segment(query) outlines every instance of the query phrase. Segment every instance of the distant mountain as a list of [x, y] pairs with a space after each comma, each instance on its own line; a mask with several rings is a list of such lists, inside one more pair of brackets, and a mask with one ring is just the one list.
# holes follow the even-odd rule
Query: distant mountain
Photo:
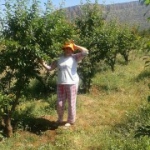
[[[100, 6], [102, 9], [105, 16], [106, 21], [109, 21], [113, 19], [117, 19], [120, 23], [127, 24], [131, 26], [138, 26], [140, 30], [146, 29], [150, 29], [150, 20], [149, 22], [147, 18], [150, 17], [150, 6], [146, 6], [139, 3], [139, 1], [134, 1], [132, 2], [122, 3], [106, 5], [101, 5], [100, 3]], [[66, 11], [68, 19], [74, 18], [81, 15], [82, 10], [80, 5], [75, 6], [66, 8]], [[108, 15], [105, 15], [106, 14]]]

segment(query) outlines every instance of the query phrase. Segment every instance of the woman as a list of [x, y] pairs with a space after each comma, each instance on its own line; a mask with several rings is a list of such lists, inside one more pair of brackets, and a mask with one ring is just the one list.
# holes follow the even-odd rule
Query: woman
[[[70, 44], [65, 44], [62, 49], [63, 49], [63, 53], [57, 61], [54, 61], [51, 65], [47, 65], [44, 61], [40, 61], [44, 68], [45, 68], [50, 71], [56, 68], [58, 69], [57, 84], [57, 108], [58, 118], [57, 122], [58, 124], [62, 124], [63, 120], [64, 110], [65, 103], [67, 99], [68, 103], [68, 118], [66, 123], [65, 126], [68, 127], [74, 124], [75, 123], [76, 115], [76, 100], [78, 88], [79, 81], [79, 77], [77, 73], [77, 63], [81, 60], [88, 54], [88, 50], [84, 47], [77, 45], [73, 43], [68, 43]], [[79, 50], [79, 52], [75, 54], [73, 52], [77, 50]]]

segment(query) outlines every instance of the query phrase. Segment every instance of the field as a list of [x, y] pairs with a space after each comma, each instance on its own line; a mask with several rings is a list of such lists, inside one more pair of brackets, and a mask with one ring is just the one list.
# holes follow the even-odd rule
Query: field
[[[149, 102], [150, 98], [150, 90], [148, 86], [150, 74], [150, 72], [144, 68], [144, 62], [139, 55], [132, 55], [129, 64], [125, 65], [122, 59], [118, 59], [114, 73], [109, 69], [103, 70], [93, 78], [93, 84], [89, 94], [78, 94], [77, 103], [77, 117], [76, 124], [67, 129], [63, 126], [56, 126], [55, 122], [57, 118], [55, 107], [56, 94], [46, 99], [40, 99], [32, 100], [27, 103], [22, 102], [22, 104], [17, 110], [23, 110], [25, 114], [29, 112], [37, 118], [30, 118], [28, 126], [24, 126], [24, 130], [21, 128], [17, 130], [11, 138], [3, 138], [1, 135], [0, 150], [59, 150], [67, 150], [150, 150], [150, 141], [149, 137], [150, 133], [150, 106]], [[27, 112], [26, 108], [29, 108]]]

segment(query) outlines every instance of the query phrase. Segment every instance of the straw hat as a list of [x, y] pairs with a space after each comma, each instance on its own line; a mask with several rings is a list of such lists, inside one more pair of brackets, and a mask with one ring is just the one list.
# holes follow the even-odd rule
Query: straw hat
[[61, 48], [64, 50], [67, 48], [71, 48], [72, 52], [73, 51], [75, 50], [74, 45], [74, 43], [68, 43], [64, 44], [65, 45]]

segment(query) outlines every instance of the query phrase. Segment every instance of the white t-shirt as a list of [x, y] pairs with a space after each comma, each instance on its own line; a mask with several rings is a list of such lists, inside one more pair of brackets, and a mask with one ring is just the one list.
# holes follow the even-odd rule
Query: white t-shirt
[[57, 62], [58, 75], [57, 80], [57, 84], [78, 84], [79, 82], [79, 77], [77, 71], [77, 67], [78, 63], [77, 65], [78, 61], [79, 61], [87, 54], [82, 52], [81, 53], [73, 54], [71, 55], [73, 56], [66, 57], [62, 55]]

